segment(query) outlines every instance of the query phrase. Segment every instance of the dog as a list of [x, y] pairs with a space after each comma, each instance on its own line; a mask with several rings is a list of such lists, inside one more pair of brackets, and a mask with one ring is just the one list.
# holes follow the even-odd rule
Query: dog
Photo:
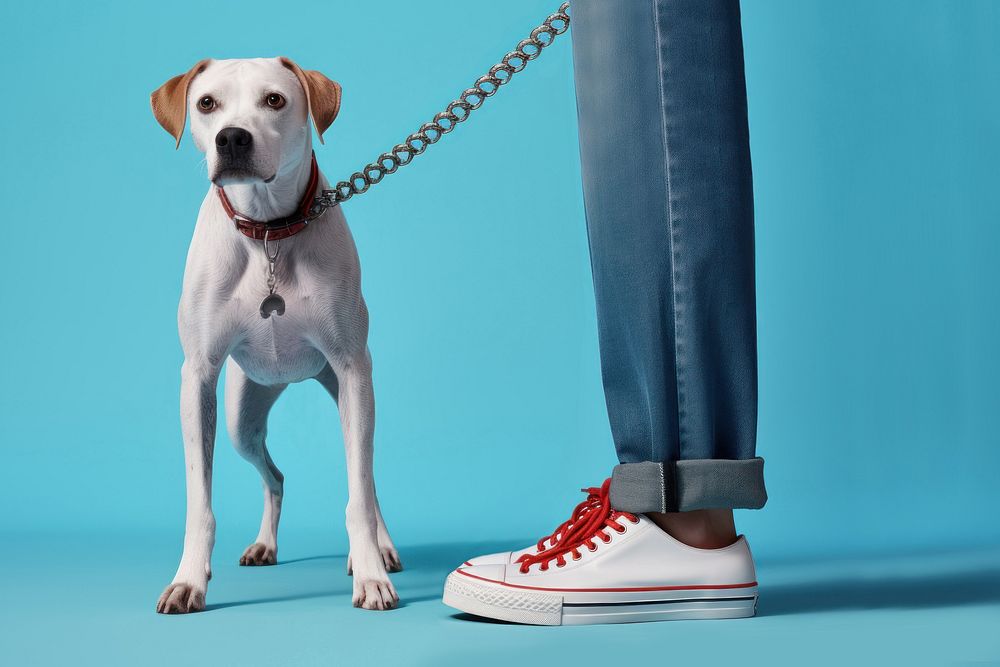
[[318, 71], [306, 70], [284, 57], [265, 59], [203, 60], [183, 74], [171, 78], [150, 95], [154, 117], [179, 145], [188, 118], [196, 146], [204, 153], [211, 185], [199, 212], [187, 258], [177, 320], [184, 354], [180, 399], [187, 491], [187, 510], [183, 552], [177, 572], [156, 603], [158, 613], [187, 613], [204, 609], [216, 525], [211, 505], [211, 483], [217, 408], [216, 390], [222, 367], [226, 364], [225, 413], [231, 439], [239, 454], [256, 468], [263, 479], [264, 505], [260, 533], [239, 559], [245, 567], [277, 563], [277, 534], [283, 495], [283, 476], [271, 459], [265, 442], [269, 410], [288, 384], [315, 378], [337, 402], [345, 444], [349, 499], [345, 512], [350, 548], [347, 571], [353, 574], [353, 605], [367, 609], [391, 609], [399, 600], [387, 573], [402, 567], [380, 511], [373, 478], [374, 401], [371, 358], [367, 344], [369, 317], [361, 290], [358, 254], [340, 205], [319, 212], [310, 208], [315, 194], [329, 186], [314, 162], [311, 121], [320, 140], [339, 112], [342, 88]]

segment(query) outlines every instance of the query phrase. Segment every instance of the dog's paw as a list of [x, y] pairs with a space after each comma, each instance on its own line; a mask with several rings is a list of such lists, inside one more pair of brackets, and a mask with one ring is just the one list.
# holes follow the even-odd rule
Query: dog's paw
[[[384, 567], [389, 573], [399, 572], [403, 570], [403, 566], [398, 551], [392, 545], [379, 548]], [[347, 575], [353, 575], [352, 558], [349, 554], [347, 561]]]
[[380, 550], [384, 565], [388, 572], [399, 572], [403, 570], [403, 566], [398, 552], [394, 546], [390, 545], [385, 547], [380, 546]]
[[200, 589], [190, 584], [179, 582], [168, 585], [158, 600], [156, 608], [157, 613], [166, 614], [181, 614], [202, 611], [205, 607], [205, 588]]
[[272, 548], [260, 543], [254, 543], [247, 547], [239, 561], [240, 566], [256, 566], [275, 565], [277, 562], [276, 553], [276, 549]]
[[352, 600], [353, 606], [371, 610], [387, 610], [395, 608], [399, 602], [399, 597], [387, 576], [366, 578], [355, 576], [353, 584], [353, 596]]

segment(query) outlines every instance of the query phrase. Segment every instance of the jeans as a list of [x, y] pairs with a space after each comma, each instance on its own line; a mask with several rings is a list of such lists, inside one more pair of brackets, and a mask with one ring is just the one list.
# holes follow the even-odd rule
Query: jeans
[[763, 459], [756, 457], [757, 386], [753, 206], [742, 40], [738, 0], [573, 0], [570, 8], [584, 197], [596, 300], [603, 381], [612, 434], [620, 463], [612, 472], [611, 504], [618, 509], [632, 512], [681, 511], [708, 508], [758, 508], [764, 506]]

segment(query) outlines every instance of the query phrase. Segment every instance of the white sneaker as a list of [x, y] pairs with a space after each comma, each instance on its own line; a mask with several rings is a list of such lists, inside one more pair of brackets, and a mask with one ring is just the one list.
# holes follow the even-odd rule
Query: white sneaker
[[744, 536], [722, 549], [698, 549], [679, 542], [645, 517], [612, 509], [608, 501], [609, 479], [599, 488], [587, 489], [589, 496], [555, 532], [530, 548], [472, 559], [447, 576], [443, 602], [463, 612], [505, 621], [543, 625], [611, 623], [663, 620], [738, 618], [754, 616], [757, 598], [757, 584], [752, 556]]

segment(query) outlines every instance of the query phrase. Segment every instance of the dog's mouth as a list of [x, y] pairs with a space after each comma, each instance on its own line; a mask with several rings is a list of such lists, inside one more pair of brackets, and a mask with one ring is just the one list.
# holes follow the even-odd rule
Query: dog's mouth
[[273, 182], [276, 177], [276, 173], [266, 177], [254, 171], [243, 168], [225, 168], [217, 171], [211, 180], [216, 186], [222, 187], [227, 185], [257, 183], [261, 182], [267, 184]]

